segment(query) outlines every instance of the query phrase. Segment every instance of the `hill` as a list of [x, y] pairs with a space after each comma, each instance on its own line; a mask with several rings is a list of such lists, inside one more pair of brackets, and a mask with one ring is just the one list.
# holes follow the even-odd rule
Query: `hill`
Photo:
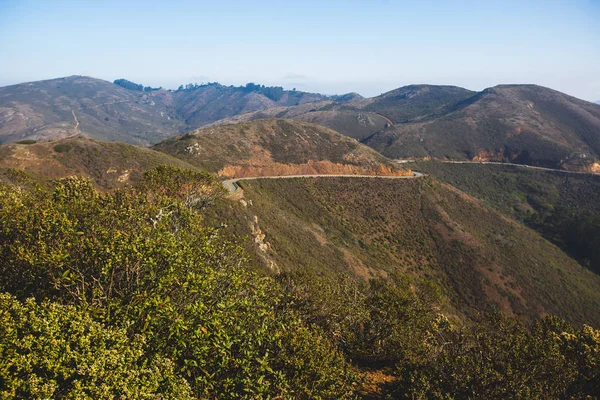
[[441, 115], [437, 115], [395, 126], [377, 133], [363, 142], [391, 158], [428, 157], [454, 159], [468, 159], [478, 161], [507, 161], [525, 164], [579, 170], [600, 171], [600, 165], [597, 161], [600, 154], [600, 107], [553, 90], [535, 85], [501, 85], [483, 91], [454, 105]]
[[147, 148], [121, 143], [106, 143], [84, 138], [69, 138], [55, 141], [27, 144], [9, 144], [0, 146], [0, 171], [11, 169], [22, 169], [44, 180], [61, 178], [74, 175], [89, 177], [102, 189], [112, 189], [127, 185], [138, 180], [145, 171], [161, 165], [167, 165], [192, 170], [198, 170], [194, 167], [180, 160]]
[[0, 143], [7, 143], [25, 139], [42, 140], [53, 140], [67, 137], [83, 135], [99, 140], [108, 141], [118, 141], [146, 145], [172, 135], [185, 127], [184, 123], [177, 119], [177, 113], [170, 100], [170, 95], [164, 91], [146, 93], [130, 90], [103, 80], [80, 76], [73, 76], [63, 78], [27, 83], [0, 88]]
[[321, 124], [360, 141], [390, 158], [434, 158], [460, 160], [504, 161], [582, 171], [600, 171], [598, 160], [600, 152], [600, 107], [553, 90], [535, 85], [501, 85], [477, 93], [453, 86], [412, 85], [397, 89], [373, 98], [339, 103], [329, 101], [298, 107], [288, 107], [241, 115], [214, 124], [239, 122], [268, 117], [284, 117]]
[[445, 108], [473, 96], [475, 92], [463, 88], [452, 86], [428, 85], [410, 85], [396, 89], [360, 103], [357, 106], [362, 110], [375, 112], [384, 115], [390, 119], [396, 124], [412, 121], [429, 115], [442, 113]]
[[580, 266], [556, 247], [528, 228], [492, 210], [473, 198], [430, 177], [409, 180], [318, 178], [241, 181], [245, 196], [244, 203], [223, 202], [206, 218], [219, 223], [227, 222], [229, 234], [239, 238], [249, 236], [256, 260], [274, 271], [284, 273], [297, 272], [365, 278], [387, 277], [399, 272], [407, 276], [433, 278], [441, 288], [445, 300], [444, 313], [473, 319], [480, 312], [500, 310], [527, 320], [549, 313], [561, 316], [573, 322], [599, 323], [600, 278]]
[[420, 118], [439, 111], [446, 107], [471, 96], [475, 93], [462, 88], [451, 86], [421, 85], [410, 85], [391, 91], [370, 99], [358, 98], [342, 103], [331, 100], [327, 101], [298, 106], [278, 108], [240, 115], [213, 123], [217, 125], [238, 122], [243, 122], [261, 118], [289, 118], [323, 125], [358, 140], [363, 140], [397, 123]]
[[407, 171], [396, 170], [391, 162], [373, 150], [333, 130], [313, 124], [297, 121], [281, 119], [263, 119], [245, 123], [209, 127], [200, 129], [159, 143], [152, 148], [163, 152], [224, 177], [232, 177], [328, 173], [335, 174], [407, 174]]
[[[217, 83], [181, 86], [179, 90], [175, 91], [147, 87], [122, 79], [113, 83], [85, 76], [72, 76], [63, 78], [19, 84], [0, 88], [0, 144], [26, 139], [41, 140], [51, 140], [81, 135], [104, 141], [118, 141], [136, 144], [147, 145], [229, 116], [280, 106], [289, 106], [327, 99], [327, 96], [297, 91], [286, 91], [279, 87], [268, 87], [252, 84], [238, 87], [221, 85]], [[346, 99], [355, 99], [356, 95], [348, 94]]]

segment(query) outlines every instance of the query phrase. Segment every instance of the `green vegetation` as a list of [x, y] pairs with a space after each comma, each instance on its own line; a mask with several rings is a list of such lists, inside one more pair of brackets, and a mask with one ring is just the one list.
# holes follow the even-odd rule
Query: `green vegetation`
[[538, 321], [528, 329], [509, 318], [493, 315], [466, 330], [454, 331], [443, 326], [435, 332], [429, 348], [428, 360], [424, 362], [400, 364], [396, 369], [398, 380], [388, 386], [393, 398], [430, 399], [469, 398], [502, 399], [510, 398], [519, 399], [544, 398], [595, 399], [600, 391], [600, 332], [588, 326], [576, 329], [558, 318], [547, 317]]
[[69, 144], [63, 143], [59, 143], [54, 146], [54, 151], [56, 151], [58, 153], [67, 153], [71, 151], [72, 149], [72, 148]]
[[[88, 392], [94, 383], [110, 370], [68, 377], [98, 355], [99, 368], [116, 367], [105, 383], [104, 393], [127, 396], [121, 380], [147, 386], [149, 395], [165, 388], [164, 397], [186, 397], [184, 378], [194, 397], [241, 398], [279, 396], [302, 398], [346, 397], [354, 391], [352, 369], [319, 331], [304, 324], [293, 311], [282, 302], [283, 294], [270, 278], [260, 276], [244, 267], [244, 259], [236, 247], [219, 238], [218, 231], [203, 226], [200, 212], [205, 202], [197, 201], [206, 188], [216, 184], [207, 175], [191, 173], [181, 176], [178, 170], [163, 168], [146, 175], [136, 189], [106, 194], [97, 193], [88, 181], [77, 178], [62, 179], [49, 191], [40, 188], [24, 191], [18, 187], [2, 185], [0, 196], [0, 290], [10, 293], [18, 300], [5, 299], [2, 319], [11, 308], [27, 317], [12, 316], [17, 335], [25, 335], [46, 317], [51, 324], [40, 333], [43, 340], [32, 346], [15, 341], [10, 325], [0, 347], [9, 361], [1, 370], [4, 389], [28, 397], [41, 393], [56, 398]], [[71, 359], [55, 359], [56, 353], [43, 354], [43, 346], [54, 342], [72, 350]], [[89, 349], [76, 332], [90, 320], [98, 323], [89, 327], [90, 339], [99, 340]], [[32, 361], [32, 366], [23, 365], [14, 370], [22, 354]], [[71, 318], [73, 327], [62, 334], [57, 333]], [[157, 375], [157, 365], [173, 366], [173, 374], [166, 369]], [[135, 363], [137, 369], [129, 369], [126, 363]], [[129, 345], [121, 339], [124, 335], [132, 341]], [[33, 314], [23, 311], [23, 307], [34, 309]], [[113, 354], [118, 351], [123, 353], [124, 360]]]
[[127, 89], [135, 91], [140, 91], [149, 92], [162, 89], [163, 88], [153, 88], [149, 86], [144, 87], [143, 85], [135, 83], [125, 79], [118, 79], [113, 82], [113, 83]]
[[355, 364], [368, 369], [383, 368], [388, 377], [370, 397], [418, 399], [471, 399], [590, 398], [595, 398], [600, 388], [600, 331], [587, 326], [577, 329], [557, 317], [546, 317], [526, 326], [513, 319], [497, 314], [480, 317], [471, 325], [455, 324], [436, 310], [440, 297], [440, 289], [427, 278], [412, 279], [403, 274], [393, 274], [387, 279], [374, 279], [367, 283], [350, 279], [337, 279], [300, 272], [283, 275], [280, 279], [294, 296], [294, 301], [304, 318], [321, 327], [333, 338], [339, 341], [344, 352]]
[[95, 320], [87, 310], [71, 306], [65, 306], [46, 301], [37, 304], [33, 299], [21, 302], [6, 294], [0, 294], [0, 376], [1, 382], [0, 395], [3, 399], [14, 398], [143, 399], [162, 397], [177, 399], [192, 399], [190, 389], [185, 380], [175, 375], [173, 362], [160, 356], [149, 357], [144, 350], [145, 337], [141, 335], [128, 335], [125, 328], [111, 327]]
[[19, 144], [28, 145], [37, 143], [37, 140], [21, 140], [14, 143]]
[[401, 271], [414, 277], [429, 277], [441, 288], [444, 300], [441, 305], [444, 312], [460, 319], [474, 319], [481, 313], [500, 310], [530, 321], [545, 312], [560, 316], [574, 323], [599, 324], [600, 278], [581, 267], [563, 252], [531, 230], [493, 211], [455, 189], [431, 178], [405, 180], [324, 178], [241, 181], [246, 201], [253, 201], [251, 206], [220, 204], [208, 211], [206, 217], [214, 224], [228, 224], [226, 232], [236, 237], [251, 236], [250, 224], [254, 217], [271, 250], [259, 251], [255, 261], [269, 266], [273, 262], [282, 271], [311, 271], [329, 276], [352, 275], [366, 279], [381, 277]]
[[482, 200], [487, 204], [533, 228], [562, 249], [584, 266], [595, 272], [600, 274], [600, 256], [598, 252], [600, 240], [600, 176], [571, 174], [522, 168], [510, 166], [462, 164], [451, 164], [432, 161], [414, 163], [415, 169], [432, 175]]
[[[245, 182], [244, 189], [254, 200], [254, 209], [217, 199], [224, 189], [207, 173], [164, 166], [145, 172], [133, 186], [107, 193], [96, 191], [89, 180], [73, 177], [40, 185], [24, 171], [6, 170], [0, 177], [0, 293], [0, 390], [1, 398], [238, 398], [333, 399], [365, 396], [385, 398], [526, 398], [586, 398], [596, 395], [600, 378], [600, 332], [588, 326], [576, 328], [553, 316], [525, 325], [513, 318], [475, 313], [467, 321], [452, 313], [471, 307], [468, 302], [456, 303], [452, 293], [458, 275], [442, 275], [432, 266], [441, 253], [424, 245], [428, 239], [420, 234], [442, 223], [434, 210], [466, 225], [457, 213], [466, 203], [451, 205], [463, 196], [430, 179], [405, 181], [316, 179]], [[271, 241], [283, 273], [273, 277], [251, 266], [262, 261], [254, 251], [248, 259], [240, 245], [252, 249], [251, 241], [229, 242], [230, 234], [243, 238], [244, 212], [253, 212]], [[371, 279], [357, 279], [348, 270], [342, 251], [369, 266], [378, 264], [385, 273]], [[433, 232], [439, 251], [459, 248], [446, 257], [481, 257], [456, 238], [449, 247]], [[595, 320], [593, 315], [584, 316], [574, 298], [555, 289], [564, 298], [559, 308], [575, 319]], [[503, 230], [509, 228], [489, 211], [477, 211], [470, 204], [463, 212]], [[399, 243], [406, 253], [401, 269], [395, 263], [401, 253], [380, 252]], [[577, 288], [592, 314], [596, 309], [581, 282]], [[523, 228], [516, 228], [538, 258], [541, 253]], [[566, 271], [595, 285], [593, 278], [566, 265]], [[408, 263], [423, 251], [422, 268]], [[419, 192], [419, 204], [409, 202], [409, 192]], [[409, 230], [397, 230], [406, 223], [399, 214], [412, 221]], [[527, 286], [527, 291], [546, 291], [544, 287]], [[553, 273], [547, 269], [547, 284], [553, 284]], [[392, 198], [401, 198], [406, 207], [390, 202]], [[420, 208], [425, 220], [412, 218]], [[301, 222], [305, 217], [323, 228]], [[512, 241], [512, 234], [506, 230], [504, 240]], [[565, 276], [568, 286], [576, 282]]]

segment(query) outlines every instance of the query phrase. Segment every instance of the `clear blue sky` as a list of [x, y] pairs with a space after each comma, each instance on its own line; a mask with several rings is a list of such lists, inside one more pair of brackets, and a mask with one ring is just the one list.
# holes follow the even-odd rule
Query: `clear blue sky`
[[250, 81], [332, 94], [353, 91], [370, 96], [410, 83], [452, 84], [476, 90], [502, 83], [535, 83], [554, 88], [587, 100], [600, 100], [600, 0], [540, 1], [498, 1], [302, 0], [289, 1], [253, 0], [186, 1], [0, 0], [0, 85], [78, 74], [112, 80], [123, 77], [146, 85], [172, 87], [191, 82], [216, 81], [226, 84], [242, 84]]

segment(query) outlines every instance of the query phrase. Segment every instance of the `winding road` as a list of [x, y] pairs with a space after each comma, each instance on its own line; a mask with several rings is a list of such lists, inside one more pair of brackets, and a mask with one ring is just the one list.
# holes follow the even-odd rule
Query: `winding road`
[[[524, 164], [520, 164], [503, 162], [481, 161], [463, 161], [441, 160], [430, 160], [443, 163], [454, 164], [476, 164], [493, 165], [512, 166], [530, 169], [540, 170], [545, 171], [558, 172], [572, 174], [594, 175], [598, 175], [597, 173], [589, 172], [572, 171], [534, 166]], [[425, 160], [399, 159], [392, 161], [396, 163], [401, 164], [414, 162], [425, 161]]]
[[264, 179], [282, 179], [305, 178], [325, 178], [329, 177], [331, 178], [335, 177], [352, 178], [369, 178], [392, 179], [411, 179], [423, 177], [425, 174], [413, 171], [413, 175], [403, 176], [389, 176], [367, 175], [355, 175], [333, 174], [292, 175], [276, 176], [266, 176], [248, 177], [229, 179], [221, 182], [228, 192], [227, 198], [234, 199], [240, 196], [243, 191], [241, 187], [238, 185], [238, 181]]

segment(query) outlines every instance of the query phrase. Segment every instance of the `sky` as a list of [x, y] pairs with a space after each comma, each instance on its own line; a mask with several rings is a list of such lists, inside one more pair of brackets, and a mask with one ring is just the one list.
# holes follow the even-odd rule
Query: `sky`
[[504, 83], [534, 83], [553, 88], [586, 100], [600, 100], [600, 0], [540, 1], [485, 0], [473, 1], [329, 0], [227, 0], [209, 1], [195, 0], [144, 1], [130, 0], [0, 0], [0, 86], [72, 75], [86, 75], [108, 80], [124, 78], [146, 85], [173, 88], [186, 83], [217, 82], [238, 85], [252, 82], [331, 94], [355, 91], [365, 96], [373, 96], [404, 85], [421, 83], [454, 85], [476, 90]]

